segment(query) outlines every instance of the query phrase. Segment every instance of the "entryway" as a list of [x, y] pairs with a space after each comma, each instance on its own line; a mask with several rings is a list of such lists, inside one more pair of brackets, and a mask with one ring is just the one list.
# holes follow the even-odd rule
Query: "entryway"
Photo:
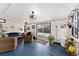
[[44, 43], [48, 42], [48, 38], [47, 38], [51, 33], [51, 23], [40, 23], [38, 24], [37, 25], [37, 39], [40, 43], [40, 41]]

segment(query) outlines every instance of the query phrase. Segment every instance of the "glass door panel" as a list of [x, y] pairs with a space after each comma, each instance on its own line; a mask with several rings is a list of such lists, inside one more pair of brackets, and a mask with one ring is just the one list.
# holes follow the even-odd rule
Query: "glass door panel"
[[50, 34], [51, 30], [51, 24], [49, 23], [41, 23], [43, 24], [38, 24], [37, 27], [37, 38], [41, 40], [46, 40], [47, 42], [47, 38]]

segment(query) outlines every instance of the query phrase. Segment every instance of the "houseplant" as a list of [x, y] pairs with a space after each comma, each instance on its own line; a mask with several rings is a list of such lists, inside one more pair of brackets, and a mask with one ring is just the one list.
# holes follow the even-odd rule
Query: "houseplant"
[[52, 36], [48, 36], [48, 40], [50, 45], [53, 44], [55, 38]]
[[74, 38], [68, 37], [66, 37], [65, 49], [68, 55], [76, 55], [75, 50]]

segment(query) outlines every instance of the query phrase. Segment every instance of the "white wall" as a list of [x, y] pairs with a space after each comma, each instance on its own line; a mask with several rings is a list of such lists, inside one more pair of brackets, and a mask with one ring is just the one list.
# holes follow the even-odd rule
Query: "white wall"
[[[55, 42], [61, 43], [61, 44], [64, 48], [65, 40], [65, 36], [68, 36], [70, 34], [68, 33], [72, 31], [69, 31], [69, 29], [67, 25], [66, 26], [65, 28], [61, 28], [61, 25], [66, 24], [68, 23], [66, 22], [70, 19], [62, 19], [64, 20], [55, 21], [53, 22], [52, 20], [51, 25], [51, 36], [52, 34], [55, 38]], [[56, 31], [56, 25], [57, 27], [57, 32]], [[56, 36], [56, 32], [57, 34]]]
[[14, 22], [16, 23], [8, 21], [6, 23], [2, 23], [3, 25], [3, 29], [7, 31], [5, 32], [23, 32], [23, 30], [21, 30], [21, 28], [24, 29], [23, 25], [24, 26], [22, 23], [18, 23]]

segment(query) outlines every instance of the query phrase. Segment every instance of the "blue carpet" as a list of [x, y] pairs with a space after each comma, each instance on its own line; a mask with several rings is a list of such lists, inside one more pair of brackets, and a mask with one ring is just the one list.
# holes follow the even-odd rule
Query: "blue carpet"
[[48, 44], [44, 45], [40, 43], [35, 42], [31, 43], [27, 43], [21, 42], [22, 43], [18, 44], [17, 49], [13, 51], [3, 52], [5, 53], [0, 53], [0, 56], [67, 56], [67, 55], [64, 50], [64, 48], [57, 44], [49, 45]]

